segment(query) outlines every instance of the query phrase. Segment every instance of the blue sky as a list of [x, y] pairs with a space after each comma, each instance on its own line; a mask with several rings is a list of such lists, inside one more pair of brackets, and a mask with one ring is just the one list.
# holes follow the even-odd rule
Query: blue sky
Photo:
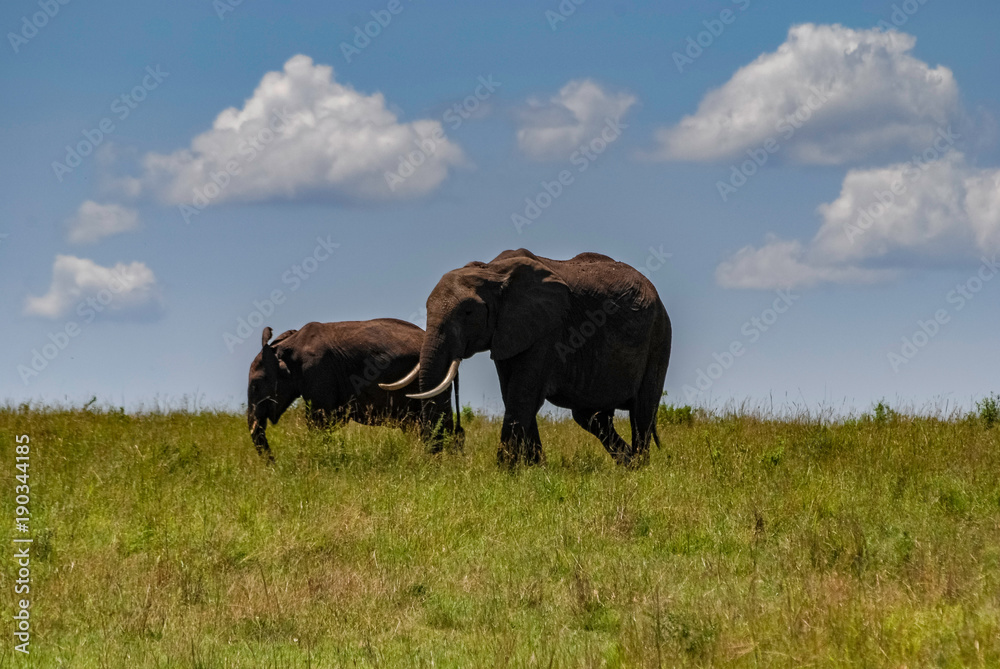
[[[278, 332], [307, 322], [396, 317], [418, 321], [426, 297], [444, 271], [520, 246], [556, 259], [595, 250], [649, 271], [674, 323], [674, 347], [666, 385], [672, 401], [865, 409], [880, 397], [904, 405], [968, 404], [997, 388], [1000, 281], [987, 261], [1000, 249], [1000, 153], [997, 142], [1000, 6], [982, 1], [838, 2], [584, 2], [563, 18], [558, 1], [494, 5], [408, 0], [281, 5], [247, 0], [223, 13], [210, 0], [166, 6], [69, 2], [42, 21], [40, 3], [17, 0], [0, 10], [4, 33], [0, 173], [0, 309], [6, 317], [8, 343], [0, 353], [0, 397], [9, 402], [171, 404], [191, 395], [210, 405], [239, 406], [261, 327], [242, 343], [227, 337], [277, 290], [282, 295], [264, 322]], [[495, 411], [501, 407], [495, 373], [486, 353], [463, 365], [463, 400]], [[573, 180], [520, 232], [511, 220], [566, 170]], [[384, 176], [429, 136], [435, 149], [394, 189]], [[231, 158], [238, 170], [198, 214], [181, 214]], [[346, 49], [366, 23], [392, 17], [363, 48]], [[68, 171], [67, 147], [93, 140], [97, 148]], [[719, 187], [741, 169], [751, 174], [723, 199]], [[479, 91], [466, 119], [448, 111]], [[900, 188], [883, 210], [871, 209], [894, 182]], [[875, 212], [870, 228], [857, 227], [862, 211]], [[283, 108], [289, 119], [260, 134]], [[743, 165], [766, 154], [763, 166]]]

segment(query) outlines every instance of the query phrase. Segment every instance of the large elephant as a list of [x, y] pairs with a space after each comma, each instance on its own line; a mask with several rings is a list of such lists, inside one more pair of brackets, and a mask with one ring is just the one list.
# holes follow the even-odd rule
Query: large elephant
[[[309, 423], [318, 427], [354, 420], [369, 425], [390, 423], [404, 426], [416, 424], [421, 418], [421, 401], [406, 397], [407, 392], [416, 393], [419, 389], [416, 373], [403, 378], [388, 390], [380, 387], [379, 381], [399, 378], [417, 364], [425, 332], [416, 325], [396, 319], [327, 323], [310, 322], [298, 330], [289, 330], [271, 341], [272, 329], [266, 326], [262, 334], [262, 349], [251, 364], [249, 376], [247, 419], [253, 442], [260, 454], [274, 461], [266, 436], [267, 422], [276, 423], [295, 399], [301, 396], [309, 403]], [[444, 432], [461, 433], [461, 427], [453, 421], [450, 399], [445, 398], [423, 413], [422, 436], [439, 448]], [[457, 404], [457, 379], [455, 388]]]
[[[429, 399], [446, 392], [461, 360], [488, 349], [497, 369], [505, 410], [497, 463], [510, 466], [522, 459], [531, 465], [543, 460], [536, 415], [545, 400], [571, 410], [575, 421], [598, 438], [618, 465], [637, 465], [648, 461], [649, 441], [656, 439], [655, 419], [667, 369], [671, 342], [671, 322], [652, 283], [629, 265], [596, 253], [584, 253], [565, 261], [550, 260], [521, 249], [502, 253], [488, 263], [474, 262], [445, 274], [427, 299], [427, 329], [417, 368], [422, 393], [410, 397]], [[615, 431], [613, 420], [616, 408], [630, 411], [632, 446]]]

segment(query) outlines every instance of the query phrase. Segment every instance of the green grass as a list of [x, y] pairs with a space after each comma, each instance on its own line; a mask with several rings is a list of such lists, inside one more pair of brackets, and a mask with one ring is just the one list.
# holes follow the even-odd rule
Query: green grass
[[[541, 427], [548, 465], [506, 473], [495, 468], [499, 422], [467, 414], [465, 452], [428, 456], [414, 436], [396, 430], [353, 426], [327, 433], [310, 432], [298, 410], [269, 432], [278, 463], [267, 469], [252, 448], [243, 416], [220, 413], [149, 414], [25, 408], [0, 409], [0, 440], [6, 450], [0, 486], [12, 517], [14, 435], [30, 434], [33, 547], [32, 655], [14, 658], [8, 621], [0, 666], [122, 667], [549, 666], [997, 666], [1000, 662], [1000, 433], [978, 414], [949, 420], [911, 417], [887, 410], [838, 424], [664, 410], [660, 430], [664, 449], [653, 450], [650, 467], [634, 472], [617, 470], [595, 440], [570, 421], [545, 420]], [[2, 561], [4, 618], [14, 612], [13, 561]]]

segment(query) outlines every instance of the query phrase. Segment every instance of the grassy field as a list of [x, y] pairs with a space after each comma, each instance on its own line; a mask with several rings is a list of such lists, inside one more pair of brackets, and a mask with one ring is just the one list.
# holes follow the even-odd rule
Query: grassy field
[[1000, 666], [1000, 427], [991, 429], [991, 414], [946, 419], [906, 417], [881, 408], [873, 415], [825, 426], [814, 419], [784, 420], [663, 412], [660, 429], [664, 446], [641, 472], [618, 471], [596, 441], [570, 421], [547, 420], [541, 429], [548, 465], [506, 473], [495, 468], [499, 422], [481, 417], [468, 421], [465, 452], [428, 456], [414, 437], [397, 430], [354, 426], [326, 433], [309, 431], [299, 410], [271, 430], [277, 465], [268, 469], [254, 453], [243, 416], [212, 412], [130, 415], [117, 411], [0, 408], [0, 440], [5, 450], [0, 487], [10, 521], [2, 523], [6, 552], [12, 544], [15, 434], [31, 437], [32, 653], [26, 658], [12, 651], [15, 563], [3, 560], [4, 638], [0, 666], [132, 667], [537, 666]]

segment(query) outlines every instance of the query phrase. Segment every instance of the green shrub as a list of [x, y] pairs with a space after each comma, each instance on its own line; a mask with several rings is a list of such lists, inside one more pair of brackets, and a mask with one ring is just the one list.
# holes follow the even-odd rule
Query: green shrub
[[990, 429], [1000, 421], [1000, 395], [992, 394], [977, 402], [979, 417], [985, 425], [986, 429]]
[[694, 421], [693, 408], [687, 405], [678, 407], [671, 405], [660, 405], [658, 409], [657, 418], [657, 423], [684, 425], [692, 425]]
[[862, 419], [874, 422], [879, 425], [884, 425], [897, 420], [899, 415], [895, 410], [891, 409], [884, 399], [878, 402], [873, 408], [873, 414], [863, 414]]

